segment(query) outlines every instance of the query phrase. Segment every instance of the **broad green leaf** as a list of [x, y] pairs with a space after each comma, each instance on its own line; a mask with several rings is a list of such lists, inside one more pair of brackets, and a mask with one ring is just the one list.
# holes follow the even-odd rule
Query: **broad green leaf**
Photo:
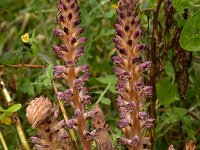
[[12, 113], [18, 111], [20, 108], [21, 110], [22, 105], [20, 104], [15, 104], [13, 105], [7, 109], [7, 112], [11, 112]]
[[117, 77], [114, 75], [106, 75], [108, 76], [100, 77], [96, 78], [98, 81], [104, 84], [115, 83], [117, 82]]
[[168, 61], [165, 65], [165, 73], [174, 80], [175, 78], [175, 73], [172, 65], [171, 62]]
[[180, 36], [180, 44], [183, 49], [190, 51], [200, 51], [200, 10], [199, 10], [189, 19], [188, 19], [184, 26]]
[[109, 98], [103, 97], [101, 99], [101, 103], [106, 105], [110, 105], [111, 104], [111, 100]]
[[166, 78], [161, 80], [157, 82], [156, 87], [158, 97], [159, 101], [162, 105], [168, 105], [174, 102], [179, 100], [179, 97], [177, 85], [173, 83], [171, 83], [171, 79], [168, 77]]

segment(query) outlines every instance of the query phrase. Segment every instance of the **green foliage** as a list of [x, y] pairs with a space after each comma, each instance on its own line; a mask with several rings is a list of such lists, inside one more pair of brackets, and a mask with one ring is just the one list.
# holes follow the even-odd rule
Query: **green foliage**
[[200, 51], [200, 42], [199, 44], [200, 38], [200, 26], [199, 28], [200, 20], [200, 10], [198, 11], [190, 18], [189, 18], [183, 27], [183, 29], [181, 33], [180, 40], [180, 44], [183, 49], [190, 51]]
[[157, 82], [156, 86], [157, 94], [159, 102], [163, 105], [168, 105], [174, 102], [179, 100], [179, 97], [177, 85], [174, 83], [172, 83], [170, 78], [167, 77]]

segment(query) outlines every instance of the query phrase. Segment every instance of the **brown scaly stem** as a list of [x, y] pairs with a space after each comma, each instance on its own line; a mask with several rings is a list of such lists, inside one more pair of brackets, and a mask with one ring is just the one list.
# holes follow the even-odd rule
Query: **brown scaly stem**
[[[155, 81], [156, 77], [156, 66], [157, 60], [156, 62], [157, 46], [157, 36], [158, 20], [158, 16], [161, 4], [163, 0], [158, 0], [157, 5], [157, 6], [154, 12], [153, 27], [152, 40], [152, 44], [150, 52], [150, 61], [152, 61], [152, 64], [150, 74], [150, 84], [152, 87], [152, 95], [150, 99], [150, 114], [155, 120], [156, 118], [156, 111], [155, 109], [157, 97], [156, 90], [156, 85]], [[151, 129], [151, 141], [152, 145], [151, 148], [153, 150], [153, 147], [155, 135], [155, 127]]]
[[[28, 150], [30, 150], [29, 144], [28, 143], [24, 132], [20, 121], [19, 118], [18, 114], [16, 113], [15, 112], [14, 117], [15, 124], [20, 140], [22, 144], [23, 149]], [[7, 102], [10, 107], [13, 103], [13, 100], [12, 100], [10, 95], [6, 88], [5, 89], [5, 85], [2, 79], [0, 79], [0, 84], [3, 85], [2, 89], [1, 89], [6, 101], [7, 101]]]
[[118, 82], [116, 86], [118, 97], [117, 99], [120, 119], [118, 126], [124, 133], [125, 137], [119, 138], [119, 141], [126, 146], [129, 150], [142, 150], [145, 143], [149, 137], [144, 137], [147, 135], [144, 135], [146, 128], [152, 127], [154, 119], [149, 117], [149, 116], [144, 110], [146, 102], [146, 96], [151, 95], [152, 86], [145, 86], [143, 82], [143, 72], [149, 69], [152, 63], [149, 61], [142, 63], [141, 59], [141, 55], [142, 51], [146, 49], [146, 44], [142, 44], [140, 40], [143, 32], [141, 28], [140, 21], [138, 14], [137, 6], [138, 2], [137, 0], [119, 0], [118, 4], [119, 6], [117, 10], [118, 17], [115, 25], [116, 31], [116, 36], [114, 39], [115, 44], [118, 51], [118, 55], [113, 57], [113, 61], [117, 64], [118, 67], [114, 68], [114, 72], [115, 72], [118, 78]]

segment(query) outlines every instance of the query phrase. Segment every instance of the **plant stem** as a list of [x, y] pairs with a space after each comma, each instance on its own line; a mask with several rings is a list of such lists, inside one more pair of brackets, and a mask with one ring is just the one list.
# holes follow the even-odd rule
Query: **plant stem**
[[[156, 77], [156, 59], [157, 39], [158, 39], [157, 36], [158, 20], [158, 16], [161, 4], [163, 0], [158, 0], [156, 10], [154, 12], [153, 27], [152, 40], [152, 44], [150, 52], [150, 60], [152, 63], [150, 74], [150, 84], [152, 87], [152, 96], [150, 100], [150, 113], [151, 117], [155, 119], [156, 121], [156, 113], [155, 109], [157, 97], [156, 89], [156, 85], [155, 81]], [[155, 135], [155, 125], [154, 128], [151, 129], [151, 150], [153, 150], [154, 141]]]
[[3, 136], [0, 130], [0, 138], [2, 145], [4, 149], [4, 150], [8, 150], [8, 148], [5, 141]]
[[[15, 113], [14, 119], [17, 130], [20, 140], [22, 144], [22, 147], [26, 150], [30, 150], [29, 144], [28, 143], [26, 137], [22, 128], [21, 121], [20, 123], [19, 117], [17, 113]], [[2, 89], [1, 89], [6, 101], [7, 101], [7, 102], [9, 106], [13, 104], [13, 102], [10, 95], [8, 91], [5, 87], [5, 85], [2, 79], [0, 79], [0, 84], [3, 85]]]
[[95, 107], [100, 101], [107, 91], [111, 84], [110, 82], [105, 89], [96, 102], [94, 106]]
[[[63, 104], [61, 100], [57, 98], [59, 105], [60, 108], [62, 113], [65, 120], [68, 121], [68, 117]], [[70, 134], [73, 141], [77, 150], [79, 150], [78, 143], [77, 143], [75, 135], [73, 129], [69, 129]], [[57, 88], [54, 81], [52, 79], [52, 83], [55, 93], [57, 92]]]
[[45, 68], [45, 66], [43, 65], [38, 65], [24, 64], [18, 64], [14, 65], [0, 65], [0, 68], [8, 67], [19, 68], [23, 67], [32, 68]]

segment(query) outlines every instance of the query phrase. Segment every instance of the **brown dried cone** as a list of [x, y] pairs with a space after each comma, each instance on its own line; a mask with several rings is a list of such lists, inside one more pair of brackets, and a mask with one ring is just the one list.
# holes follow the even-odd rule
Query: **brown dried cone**
[[94, 138], [94, 142], [95, 140], [96, 145], [98, 145], [98, 149], [101, 150], [114, 150], [114, 147], [111, 139], [108, 133], [108, 128], [105, 121], [104, 115], [101, 109], [97, 104], [94, 109], [95, 112], [96, 110], [96, 114], [92, 119], [93, 128], [98, 131], [98, 133]]
[[26, 116], [29, 122], [32, 126], [33, 128], [37, 129], [38, 132], [36, 136], [32, 137], [32, 142], [36, 145], [34, 145], [36, 150], [55, 150], [59, 149], [64, 150], [71, 150], [71, 143], [70, 139], [66, 130], [62, 127], [64, 120], [63, 120], [59, 122], [57, 120], [59, 112], [55, 104], [51, 102], [49, 98], [45, 98], [42, 96], [40, 97], [35, 99], [31, 101], [26, 110]]

